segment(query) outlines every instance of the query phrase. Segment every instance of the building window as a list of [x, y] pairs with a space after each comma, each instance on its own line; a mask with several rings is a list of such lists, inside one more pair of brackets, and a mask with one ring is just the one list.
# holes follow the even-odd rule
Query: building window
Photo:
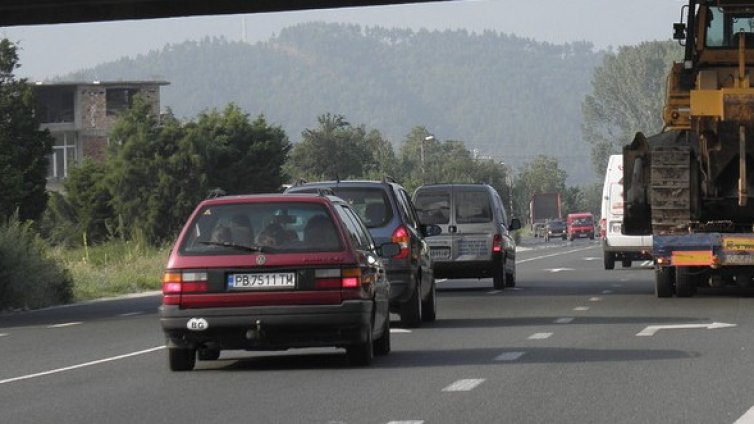
[[62, 179], [68, 176], [69, 167], [76, 165], [77, 152], [76, 133], [61, 133], [59, 134], [54, 134], [55, 142], [52, 153], [49, 157], [48, 179]]
[[35, 114], [41, 123], [74, 123], [75, 87], [62, 86], [64, 87], [36, 87], [34, 91], [35, 95]]
[[128, 110], [132, 105], [134, 96], [140, 92], [136, 89], [114, 88], [108, 88], [106, 94], [106, 111], [108, 116], [116, 116]]

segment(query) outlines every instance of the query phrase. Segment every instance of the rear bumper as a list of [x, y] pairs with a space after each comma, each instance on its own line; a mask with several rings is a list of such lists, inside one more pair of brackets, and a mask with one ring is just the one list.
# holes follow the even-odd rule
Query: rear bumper
[[[160, 322], [169, 347], [197, 347], [203, 345], [211, 345], [219, 349], [273, 350], [300, 347], [344, 346], [365, 341], [371, 328], [374, 303], [370, 301], [346, 301], [339, 305], [318, 305], [271, 307], [249, 307], [185, 309], [170, 305], [162, 305], [159, 310]], [[189, 330], [189, 323], [203, 321], [203, 330]]]
[[434, 261], [433, 268], [435, 278], [489, 278], [493, 276], [494, 270], [502, 266], [499, 257], [493, 257], [493, 259], [484, 261]]

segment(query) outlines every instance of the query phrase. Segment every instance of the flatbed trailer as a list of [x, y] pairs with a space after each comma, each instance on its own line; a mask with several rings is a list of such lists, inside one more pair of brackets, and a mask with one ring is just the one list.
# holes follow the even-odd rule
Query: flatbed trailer
[[670, 297], [674, 294], [679, 297], [689, 297], [695, 294], [697, 287], [703, 286], [720, 287], [734, 284], [740, 287], [750, 287], [754, 274], [754, 233], [704, 233], [661, 235], [655, 235], [653, 239], [653, 254], [655, 262], [656, 291], [657, 297]]

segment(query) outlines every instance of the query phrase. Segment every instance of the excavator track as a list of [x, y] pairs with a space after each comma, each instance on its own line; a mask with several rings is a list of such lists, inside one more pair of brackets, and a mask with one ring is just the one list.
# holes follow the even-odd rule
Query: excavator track
[[652, 226], [655, 234], [687, 233], [690, 221], [691, 199], [691, 171], [690, 148], [686, 146], [659, 146], [652, 150], [650, 189], [650, 198], [652, 213]]

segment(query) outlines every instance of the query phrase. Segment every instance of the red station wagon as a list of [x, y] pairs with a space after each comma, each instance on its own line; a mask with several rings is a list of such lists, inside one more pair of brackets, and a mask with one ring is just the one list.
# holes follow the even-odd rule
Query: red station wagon
[[170, 369], [175, 371], [192, 370], [196, 360], [217, 360], [222, 350], [281, 350], [290, 348], [331, 346], [344, 348], [351, 363], [355, 365], [369, 365], [374, 354], [383, 355], [390, 351], [389, 286], [380, 256], [396, 256], [401, 248], [395, 242], [376, 247], [361, 220], [345, 202], [337, 197], [314, 194], [270, 194], [222, 197], [203, 201], [193, 212], [172, 250], [163, 279], [163, 303], [159, 311], [162, 328], [166, 336]]

